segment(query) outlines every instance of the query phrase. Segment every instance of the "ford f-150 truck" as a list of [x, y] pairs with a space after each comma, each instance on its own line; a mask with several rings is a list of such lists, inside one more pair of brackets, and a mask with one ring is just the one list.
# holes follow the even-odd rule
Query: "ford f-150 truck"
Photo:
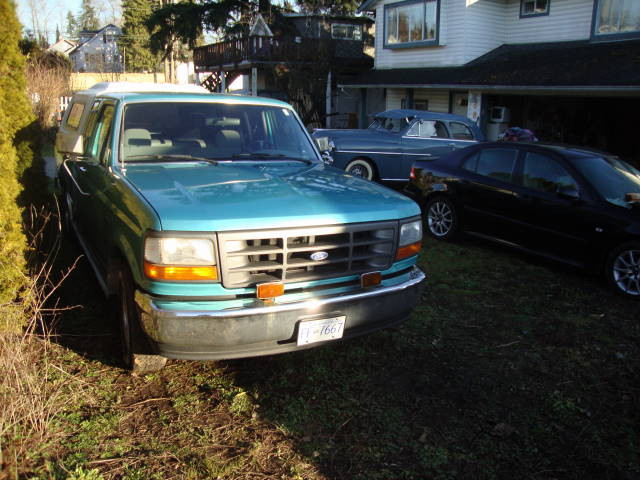
[[82, 145], [58, 153], [63, 159], [59, 177], [64, 224], [76, 235], [106, 295], [116, 299], [124, 364], [137, 371], [159, 369], [167, 359], [226, 359], [287, 352], [369, 332], [404, 321], [418, 300], [425, 275], [415, 265], [421, 247], [422, 225], [418, 204], [398, 193], [324, 164], [317, 148], [290, 105], [276, 100], [217, 94], [107, 92], [93, 96], [83, 132], [75, 132], [82, 141], [56, 143]]

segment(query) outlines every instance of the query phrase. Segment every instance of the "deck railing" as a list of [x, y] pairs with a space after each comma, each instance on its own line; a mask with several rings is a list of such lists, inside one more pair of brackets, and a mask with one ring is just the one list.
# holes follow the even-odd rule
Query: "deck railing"
[[320, 58], [331, 60], [366, 61], [371, 58], [364, 53], [364, 42], [358, 41], [283, 36], [275, 37], [249, 36], [215, 43], [200, 47], [194, 48], [194, 63], [197, 68], [214, 67], [243, 62], [303, 62], [316, 61]]

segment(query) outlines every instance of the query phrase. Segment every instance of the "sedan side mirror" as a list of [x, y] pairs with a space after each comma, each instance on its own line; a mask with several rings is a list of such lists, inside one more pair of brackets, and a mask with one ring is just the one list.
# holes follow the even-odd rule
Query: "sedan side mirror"
[[563, 185], [558, 187], [557, 194], [559, 197], [571, 200], [578, 200], [580, 197], [579, 192], [574, 185]]

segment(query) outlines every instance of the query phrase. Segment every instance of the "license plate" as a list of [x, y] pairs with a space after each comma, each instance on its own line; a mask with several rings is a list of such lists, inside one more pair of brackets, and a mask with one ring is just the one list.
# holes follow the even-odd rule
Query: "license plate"
[[326, 319], [307, 320], [300, 321], [297, 342], [297, 346], [342, 338], [346, 316], [340, 316]]

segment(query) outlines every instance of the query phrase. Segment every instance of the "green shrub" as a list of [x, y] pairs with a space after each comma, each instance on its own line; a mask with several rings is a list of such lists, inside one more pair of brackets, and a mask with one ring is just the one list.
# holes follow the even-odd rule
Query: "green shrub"
[[[0, 0], [0, 87], [0, 319], [0, 330], [18, 326], [13, 324], [16, 317], [10, 314], [12, 310], [11, 306], [26, 281], [24, 256], [26, 247], [26, 241], [22, 229], [21, 211], [16, 202], [21, 189], [18, 179], [18, 163], [22, 170], [30, 165], [33, 152], [26, 138], [15, 144], [16, 136], [33, 121], [33, 116], [27, 96], [24, 71], [25, 62], [18, 45], [21, 35], [21, 29], [16, 16], [14, 3], [9, 0]], [[24, 157], [19, 163], [18, 154]]]

